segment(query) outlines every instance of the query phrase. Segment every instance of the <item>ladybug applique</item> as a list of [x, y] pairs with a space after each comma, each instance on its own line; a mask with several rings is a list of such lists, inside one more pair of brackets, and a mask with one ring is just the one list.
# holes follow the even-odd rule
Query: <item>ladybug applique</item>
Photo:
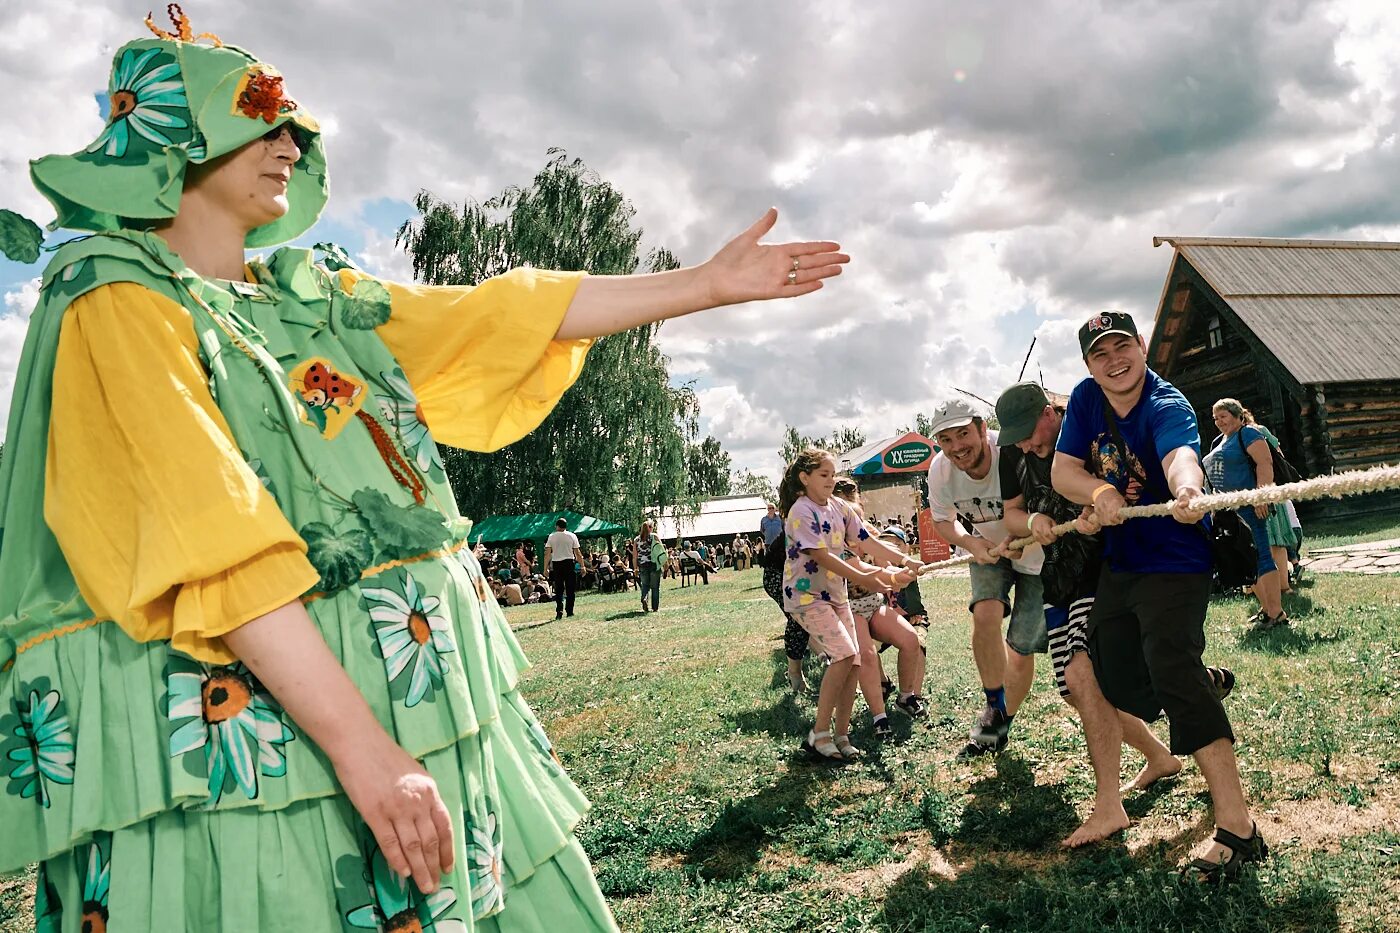
[[300, 395], [307, 404], [323, 410], [338, 406], [343, 402], [351, 402], [363, 391], [363, 387], [343, 377], [319, 361], [311, 364], [302, 378], [303, 388]]
[[331, 361], [322, 356], [303, 361], [288, 374], [288, 387], [294, 397], [300, 404], [302, 421], [314, 426], [327, 439], [332, 439], [350, 422], [355, 419], [370, 395], [366, 384], [352, 376], [339, 372]]

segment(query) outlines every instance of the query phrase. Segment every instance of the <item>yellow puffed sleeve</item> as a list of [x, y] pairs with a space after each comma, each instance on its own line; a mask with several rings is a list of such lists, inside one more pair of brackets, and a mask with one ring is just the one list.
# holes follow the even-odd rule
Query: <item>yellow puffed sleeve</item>
[[[424, 420], [437, 441], [460, 448], [490, 452], [520, 439], [540, 424], [581, 373], [592, 339], [558, 340], [553, 339], [584, 273], [565, 273], [520, 268], [473, 286], [425, 286], [384, 283], [391, 296], [391, 317], [376, 330], [401, 365], [422, 406]], [[340, 272], [342, 288], [351, 289], [357, 274], [348, 270]]]
[[45, 514], [85, 600], [100, 617], [112, 619], [137, 641], [170, 639], [174, 647], [203, 661], [226, 664], [235, 659], [220, 636], [298, 597], [317, 583], [318, 575], [306, 558], [306, 547], [243, 458], [211, 396], [188, 312], [170, 300], [132, 282], [99, 287], [74, 301], [65, 314], [57, 351], [46, 469]]

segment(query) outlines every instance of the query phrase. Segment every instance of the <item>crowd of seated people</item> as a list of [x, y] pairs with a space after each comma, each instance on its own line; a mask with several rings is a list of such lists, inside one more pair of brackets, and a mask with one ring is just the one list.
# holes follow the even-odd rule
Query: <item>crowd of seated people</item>
[[[540, 572], [535, 545], [531, 542], [511, 542], [488, 548], [479, 542], [473, 550], [484, 571], [498, 602], [505, 606], [553, 601], [554, 593], [549, 580]], [[667, 558], [662, 577], [679, 578], [683, 561], [690, 561], [707, 582], [709, 574], [725, 569], [745, 570], [756, 566], [764, 554], [762, 536], [736, 535], [732, 542], [683, 541], [667, 548]], [[591, 548], [586, 544], [581, 548], [584, 560], [577, 566], [579, 590], [594, 590], [602, 593], [623, 592], [637, 587], [638, 572], [629, 555], [603, 547]]]

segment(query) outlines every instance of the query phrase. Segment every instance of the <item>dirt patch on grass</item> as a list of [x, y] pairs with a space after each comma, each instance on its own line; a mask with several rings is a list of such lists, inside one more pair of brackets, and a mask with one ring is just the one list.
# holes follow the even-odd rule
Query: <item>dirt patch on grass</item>
[[772, 873], [781, 873], [793, 868], [800, 868], [809, 867], [812, 863], [810, 859], [787, 851], [777, 850], [765, 850], [757, 863], [756, 868], [760, 871]]
[[1400, 830], [1400, 807], [1395, 800], [1383, 801], [1364, 808], [1354, 808], [1341, 803], [1324, 800], [1305, 801], [1281, 801], [1256, 814], [1256, 821], [1269, 844], [1291, 843], [1311, 851], [1338, 852], [1343, 839], [1384, 829]]
[[921, 867], [931, 874], [950, 880], [956, 878], [959, 869], [933, 843], [928, 833], [911, 833], [902, 838], [900, 845], [909, 847], [909, 853], [901, 860], [835, 874], [822, 879], [823, 886], [835, 892], [873, 897], [881, 896], [910, 870]]
[[655, 853], [648, 858], [648, 868], [654, 871], [682, 870], [688, 862], [684, 854], [678, 853]]
[[603, 723], [613, 717], [616, 712], [622, 709], [620, 704], [610, 703], [583, 710], [577, 713], [552, 720], [549, 724], [548, 731], [555, 741], [570, 738], [578, 733], [598, 728]]
[[1071, 853], [1057, 850], [1045, 853], [1013, 852], [988, 852], [979, 848], [954, 846], [947, 849], [936, 847], [926, 832], [909, 835], [910, 851], [901, 860], [828, 876], [820, 882], [828, 889], [845, 894], [857, 894], [868, 897], [880, 897], [911, 870], [922, 868], [929, 874], [953, 882], [963, 871], [990, 862], [1029, 875], [1040, 874], [1071, 857]]

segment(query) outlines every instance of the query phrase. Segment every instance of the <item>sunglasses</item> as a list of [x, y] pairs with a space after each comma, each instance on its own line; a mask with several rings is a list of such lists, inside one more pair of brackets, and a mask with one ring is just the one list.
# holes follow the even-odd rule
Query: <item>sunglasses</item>
[[304, 153], [308, 152], [314, 139], [313, 134], [293, 122], [289, 121], [276, 126], [261, 137], [265, 142], [274, 143], [280, 138], [284, 130], [288, 132], [294, 144], [300, 152]]

